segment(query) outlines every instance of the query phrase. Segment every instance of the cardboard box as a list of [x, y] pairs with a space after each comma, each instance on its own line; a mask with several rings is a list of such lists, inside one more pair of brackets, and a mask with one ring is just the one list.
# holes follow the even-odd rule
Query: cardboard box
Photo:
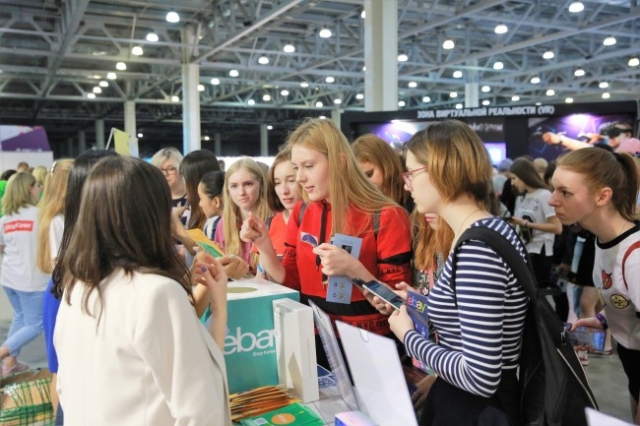
[[50, 398], [50, 385], [52, 375], [48, 370], [30, 370], [0, 379], [0, 424], [4, 426], [20, 426], [27, 425], [34, 426], [51, 424], [53, 420], [53, 409]]
[[228, 327], [224, 352], [230, 393], [240, 392], [262, 386], [279, 384], [277, 363], [274, 322], [273, 300], [284, 298], [299, 301], [299, 293], [286, 287], [263, 280], [250, 279], [230, 282], [228, 286]]

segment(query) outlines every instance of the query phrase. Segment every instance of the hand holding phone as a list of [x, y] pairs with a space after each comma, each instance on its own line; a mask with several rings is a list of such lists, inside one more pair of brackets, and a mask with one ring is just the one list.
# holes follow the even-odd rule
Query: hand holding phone
[[367, 290], [384, 301], [398, 311], [404, 302], [403, 299], [391, 290], [382, 284], [376, 281], [372, 281], [366, 282], [358, 278], [353, 278], [352, 280], [358, 287], [363, 288]]

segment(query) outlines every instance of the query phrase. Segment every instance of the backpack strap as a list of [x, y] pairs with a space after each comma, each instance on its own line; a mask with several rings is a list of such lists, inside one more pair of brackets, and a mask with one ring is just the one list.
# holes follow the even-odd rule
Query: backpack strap
[[265, 223], [268, 229], [270, 229], [271, 224], [274, 216], [270, 216], [270, 217], [266, 219]]
[[497, 231], [484, 226], [476, 226], [466, 230], [459, 239], [455, 247], [452, 268], [452, 276], [451, 287], [455, 295], [455, 273], [457, 258], [456, 256], [462, 244], [470, 240], [479, 240], [491, 247], [505, 262], [510, 268], [517, 281], [521, 284], [525, 291], [531, 302], [537, 303], [537, 297], [538, 287], [536, 283], [535, 276], [528, 253], [526, 253], [526, 262], [515, 247], [501, 234]]
[[377, 237], [379, 232], [380, 226], [380, 220], [381, 212], [380, 210], [376, 210], [373, 215], [373, 226], [374, 238], [377, 244]]
[[298, 227], [301, 223], [304, 215], [305, 209], [306, 211], [307, 204], [304, 200], [299, 211], [298, 218]]

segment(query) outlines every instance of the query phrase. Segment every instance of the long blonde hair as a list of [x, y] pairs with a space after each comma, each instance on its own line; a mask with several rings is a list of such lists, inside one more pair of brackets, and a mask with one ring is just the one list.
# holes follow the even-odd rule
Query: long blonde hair
[[35, 177], [31, 173], [25, 172], [18, 172], [9, 178], [2, 201], [2, 211], [4, 215], [12, 215], [17, 213], [22, 208], [38, 204], [34, 202], [31, 196], [30, 190], [32, 186], [37, 184]]
[[[267, 189], [267, 179], [261, 166], [254, 160], [250, 158], [242, 158], [231, 165], [225, 174], [225, 181], [223, 193], [223, 211], [222, 218], [224, 241], [224, 249], [226, 254], [230, 254], [242, 256], [242, 244], [239, 236], [239, 232], [242, 220], [240, 209], [231, 198], [229, 190], [229, 179], [231, 175], [242, 169], [250, 173], [258, 182], [260, 186], [259, 196], [253, 209], [253, 214], [264, 221], [273, 215], [268, 205], [266, 193]], [[259, 255], [256, 253], [251, 253], [250, 257], [252, 270], [258, 263]]]
[[55, 216], [63, 214], [65, 206], [69, 174], [75, 161], [71, 159], [63, 159], [55, 162], [51, 168], [51, 173], [48, 173], [45, 179], [43, 194], [40, 204], [38, 235], [37, 262], [37, 266], [43, 273], [52, 273], [53, 267], [53, 261], [50, 246], [50, 225]]
[[[347, 228], [347, 212], [351, 206], [370, 215], [369, 223], [364, 223], [365, 229], [370, 228], [374, 213], [387, 206], [398, 206], [395, 202], [386, 196], [378, 189], [370, 181], [360, 169], [355, 156], [346, 138], [332, 121], [312, 118], [307, 120], [296, 129], [288, 138], [287, 145], [289, 149], [296, 145], [300, 145], [319, 152], [327, 156], [329, 167], [329, 200], [332, 210], [332, 234], [339, 233], [361, 233], [364, 229], [358, 230]], [[301, 189], [304, 199], [308, 202], [308, 197], [305, 191]]]

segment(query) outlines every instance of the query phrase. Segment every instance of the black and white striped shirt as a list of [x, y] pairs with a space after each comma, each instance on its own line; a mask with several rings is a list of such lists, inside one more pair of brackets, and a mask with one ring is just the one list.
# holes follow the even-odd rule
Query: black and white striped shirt
[[[484, 242], [471, 240], [461, 246], [457, 254], [455, 282], [455, 294], [451, 287], [452, 273], [452, 254], [448, 257], [443, 271], [428, 298], [427, 311], [430, 319], [438, 333], [439, 345], [434, 344], [415, 331], [407, 332], [404, 341], [408, 353], [424, 362], [446, 381], [470, 393], [485, 397], [491, 397], [498, 388], [502, 370], [517, 368], [528, 298], [503, 259]], [[524, 247], [512, 228], [500, 218], [493, 217], [476, 221], [472, 226], [483, 226], [496, 230], [510, 241], [525, 258]]]

